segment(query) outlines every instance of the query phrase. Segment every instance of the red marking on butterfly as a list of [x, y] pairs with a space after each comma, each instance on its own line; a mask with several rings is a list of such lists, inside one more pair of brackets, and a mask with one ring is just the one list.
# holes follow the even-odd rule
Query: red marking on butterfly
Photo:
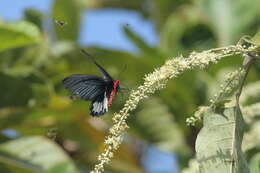
[[112, 106], [112, 102], [115, 95], [117, 91], [117, 89], [119, 85], [119, 80], [115, 80], [112, 92], [111, 93], [109, 98], [108, 105], [109, 107]]

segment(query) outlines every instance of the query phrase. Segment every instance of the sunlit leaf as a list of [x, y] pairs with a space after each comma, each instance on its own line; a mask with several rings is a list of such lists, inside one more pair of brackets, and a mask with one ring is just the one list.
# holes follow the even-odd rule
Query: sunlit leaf
[[257, 45], [260, 46], [260, 30], [259, 30], [252, 39], [252, 42]]
[[72, 42], [64, 41], [60, 41], [56, 43], [51, 47], [50, 48], [51, 53], [56, 57], [62, 57], [62, 55], [63, 55], [74, 50], [75, 48], [74, 44]]
[[[230, 44], [232, 44], [237, 41], [241, 37], [241, 33], [248, 29], [257, 18], [258, 12], [259, 12], [260, 4], [258, 0], [246, 0], [248, 1], [240, 0], [235, 1], [233, 0], [219, 0], [215, 1], [201, 0], [199, 5], [204, 13], [207, 15], [209, 22], [217, 36], [218, 42], [220, 46], [224, 46]], [[249, 10], [242, 10], [244, 9], [251, 9]]]
[[234, 173], [232, 172], [241, 173], [249, 173], [249, 170], [241, 149], [242, 138], [244, 131], [244, 123], [242, 115], [240, 111], [239, 107], [231, 107], [229, 108], [221, 108], [218, 110], [209, 109], [204, 115], [203, 126], [198, 135], [196, 141], [196, 153], [199, 164], [200, 173], [209, 173], [207, 172], [216, 173], [220, 172], [225, 173]]
[[76, 173], [77, 171], [74, 164], [66, 154], [55, 144], [49, 140], [45, 138], [39, 136], [35, 136], [29, 137], [23, 137], [6, 143], [0, 144], [0, 162], [7, 164], [11, 169], [13, 164], [26, 169], [30, 171], [37, 172], [60, 173]]
[[254, 155], [251, 159], [249, 163], [250, 169], [250, 173], [259, 173], [260, 171], [260, 153], [258, 153]]
[[187, 49], [190, 51], [190, 49], [196, 50], [203, 49], [215, 46], [215, 41], [214, 36], [209, 27], [203, 20], [203, 17], [198, 9], [193, 6], [184, 6], [170, 15], [167, 19], [163, 27], [160, 32], [160, 48], [164, 52], [170, 55], [174, 55], [182, 53]]
[[40, 38], [40, 34], [39, 30], [34, 24], [24, 21], [19, 21], [21, 22], [6, 24], [0, 24], [0, 43], [1, 41], [0, 47], [0, 51], [2, 51], [13, 48], [24, 46], [32, 44], [39, 42]]

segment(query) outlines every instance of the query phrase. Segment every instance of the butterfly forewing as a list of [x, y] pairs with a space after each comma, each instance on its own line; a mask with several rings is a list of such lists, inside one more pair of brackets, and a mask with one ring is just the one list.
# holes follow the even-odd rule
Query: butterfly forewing
[[92, 101], [97, 99], [100, 95], [104, 93], [106, 89], [106, 83], [102, 78], [92, 75], [73, 75], [68, 77], [63, 80], [64, 87], [71, 91], [73, 94], [82, 99], [88, 101]]

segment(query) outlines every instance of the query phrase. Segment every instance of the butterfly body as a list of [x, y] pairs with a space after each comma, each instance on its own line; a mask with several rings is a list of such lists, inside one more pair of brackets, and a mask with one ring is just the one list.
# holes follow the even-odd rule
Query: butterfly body
[[83, 100], [87, 101], [91, 101], [90, 109], [92, 117], [93, 116], [99, 116], [104, 114], [108, 111], [108, 107], [112, 105], [112, 101], [115, 95], [120, 89], [118, 80], [113, 80], [113, 78], [98, 64], [96, 62], [91, 56], [84, 51], [82, 52], [87, 55], [93, 62], [98, 68], [103, 75], [103, 77], [101, 77], [93, 75], [79, 74], [75, 74], [65, 78], [63, 82], [64, 87], [70, 91], [73, 95]]

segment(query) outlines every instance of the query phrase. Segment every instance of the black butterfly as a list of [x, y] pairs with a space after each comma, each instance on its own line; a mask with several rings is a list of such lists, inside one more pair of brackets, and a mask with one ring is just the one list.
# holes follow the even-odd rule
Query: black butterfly
[[96, 62], [92, 56], [82, 49], [81, 52], [89, 58], [97, 67], [101, 73], [102, 73], [103, 77], [100, 77], [93, 75], [77, 74], [67, 77], [63, 80], [63, 84], [65, 88], [72, 92], [75, 96], [87, 101], [91, 101], [90, 111], [92, 116], [99, 116], [104, 114], [108, 111], [108, 107], [112, 105], [112, 101], [115, 95], [120, 89], [119, 84], [119, 80], [113, 80], [113, 78]]

